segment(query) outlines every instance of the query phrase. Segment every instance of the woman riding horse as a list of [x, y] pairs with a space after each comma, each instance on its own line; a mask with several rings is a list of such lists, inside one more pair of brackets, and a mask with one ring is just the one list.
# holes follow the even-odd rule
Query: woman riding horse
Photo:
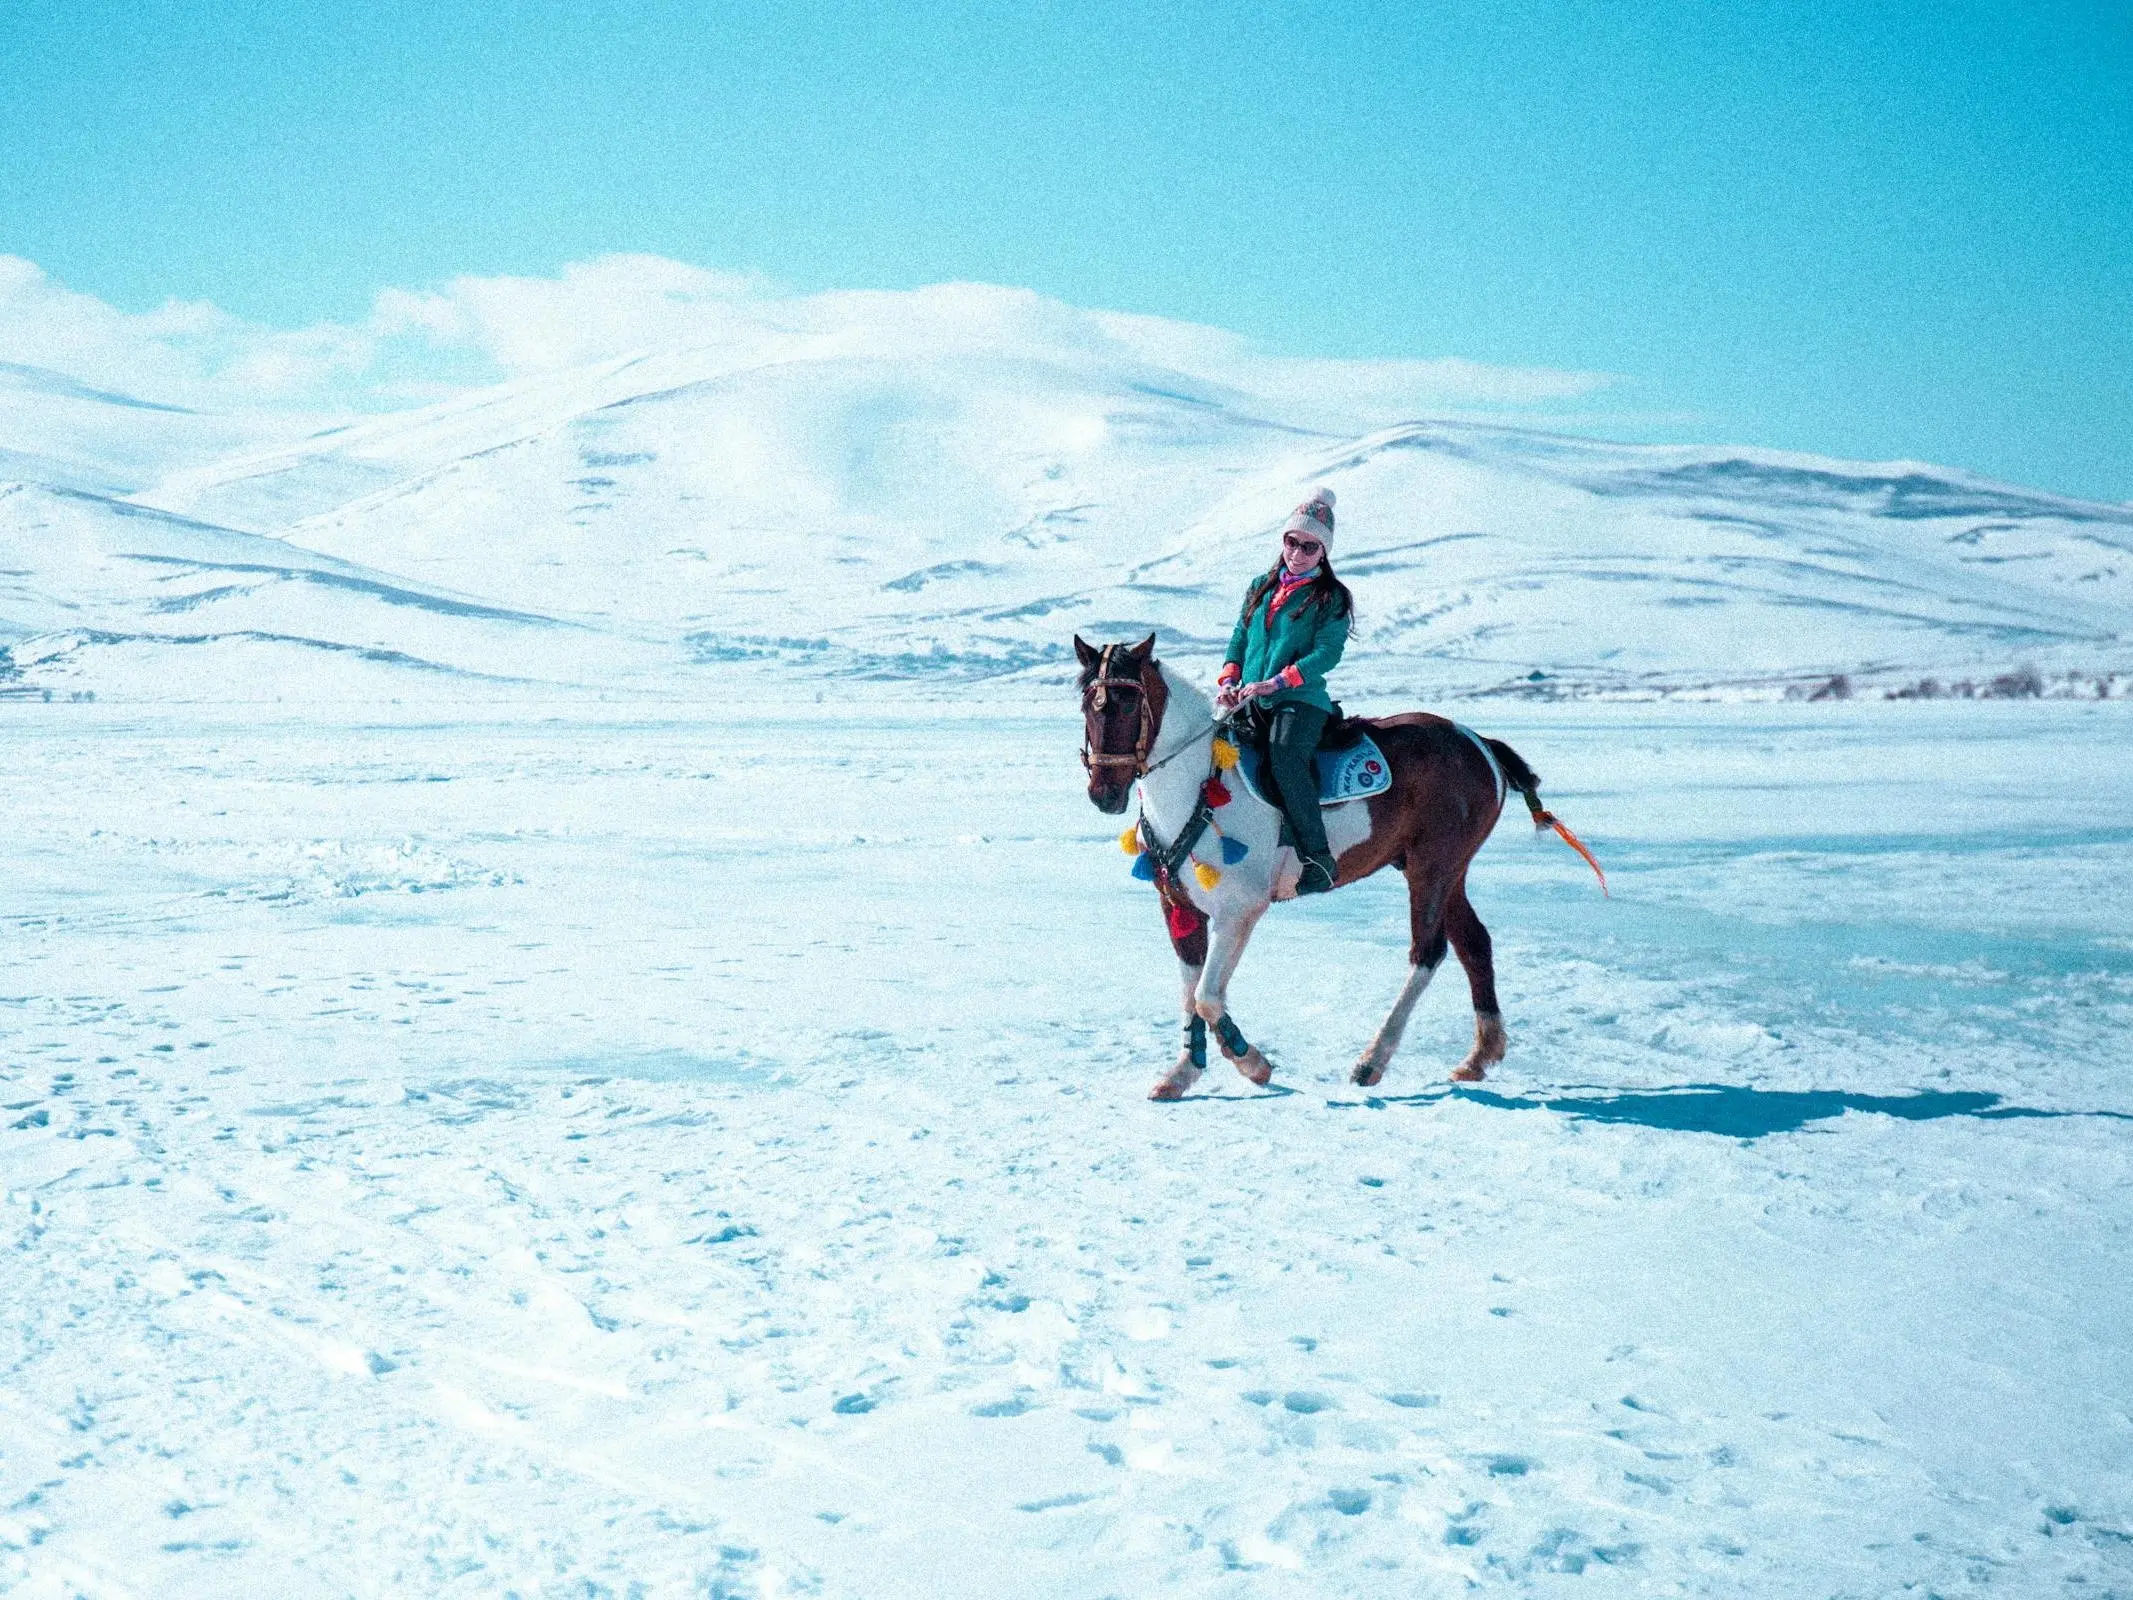
[[[1324, 681], [1347, 639], [1353, 605], [1325, 556], [1333, 533], [1333, 495], [1320, 489], [1285, 524], [1282, 562], [1254, 582], [1233, 635], [1215, 701], [1156, 657], [1154, 632], [1139, 642], [1094, 645], [1075, 635], [1089, 801], [1108, 816], [1139, 802], [1135, 822], [1119, 837], [1140, 878], [1154, 883], [1182, 980], [1186, 1030], [1179, 1058], [1150, 1091], [1154, 1100], [1180, 1099], [1205, 1071], [1209, 1038], [1251, 1083], [1265, 1085], [1274, 1069], [1229, 1014], [1226, 989], [1255, 927], [1274, 900], [1362, 880], [1391, 865], [1407, 880], [1410, 930], [1408, 980], [1349, 1077], [1360, 1088], [1381, 1083], [1417, 1003], [1450, 949], [1469, 976], [1476, 1042], [1452, 1078], [1475, 1083], [1506, 1053], [1489, 935], [1466, 895], [1467, 868], [1515, 789], [1539, 827], [1552, 828], [1599, 872], [1597, 860], [1539, 800], [1539, 778], [1513, 748], [1440, 716], [1415, 711], [1365, 721], [1384, 784], [1321, 812], [1312, 757], [1331, 708]], [[1237, 758], [1220, 720], [1241, 705], [1272, 707], [1271, 759], [1282, 804], [1278, 807], [1248, 788], [1232, 794], [1220, 776]], [[1283, 813], [1299, 851], [1283, 849]]]
[[1215, 711], [1225, 716], [1256, 702], [1262, 715], [1268, 764], [1301, 861], [1298, 896], [1332, 890], [1337, 870], [1323, 822], [1314, 758], [1333, 704], [1326, 687], [1327, 676], [1340, 659], [1351, 628], [1354, 600], [1331, 566], [1335, 494], [1321, 487], [1296, 509], [1282, 529], [1280, 558], [1249, 587], [1216, 684]]

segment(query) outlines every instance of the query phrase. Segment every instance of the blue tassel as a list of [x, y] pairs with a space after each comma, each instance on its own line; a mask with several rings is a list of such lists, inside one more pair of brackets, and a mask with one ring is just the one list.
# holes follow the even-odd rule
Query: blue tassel
[[1225, 865], [1234, 865], [1244, 860], [1249, 853], [1249, 847], [1241, 841], [1224, 836], [1220, 844], [1222, 860]]
[[1136, 858], [1131, 871], [1134, 878], [1142, 881], [1153, 882], [1156, 875], [1155, 863], [1151, 855], [1144, 853]]

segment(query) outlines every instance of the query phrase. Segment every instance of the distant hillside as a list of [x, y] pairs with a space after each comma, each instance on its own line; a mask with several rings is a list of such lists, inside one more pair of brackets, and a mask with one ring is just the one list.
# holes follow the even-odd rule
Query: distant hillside
[[295, 546], [85, 491], [0, 483], [0, 640], [16, 693], [49, 680], [64, 688], [194, 696], [332, 693], [354, 669], [374, 679], [381, 667], [432, 679], [573, 681], [612, 667], [617, 642], [568, 623], [407, 582]]
[[1369, 424], [1370, 400], [1299, 402], [1293, 387], [1156, 359], [1150, 345], [1051, 335], [1010, 317], [906, 327], [874, 300], [852, 322], [604, 363], [288, 440], [180, 439], [168, 414], [51, 379], [6, 390], [0, 468], [35, 484], [0, 499], [0, 644], [89, 683], [103, 642], [268, 638], [501, 677], [653, 686], [750, 660], [815, 675], [954, 679], [1058, 670], [1071, 636], [1163, 635], [1168, 652], [1213, 662], [1245, 581], [1272, 556], [1269, 530], [1310, 483], [1340, 490], [1339, 567], [1357, 589], [1364, 619], [1346, 679], [1358, 693], [1771, 693], [1843, 672], [1868, 685], [2009, 671], [2133, 673], [2133, 508], [2085, 503], [1912, 463], [1864, 465], [1757, 450], [1622, 446], [1473, 423]]

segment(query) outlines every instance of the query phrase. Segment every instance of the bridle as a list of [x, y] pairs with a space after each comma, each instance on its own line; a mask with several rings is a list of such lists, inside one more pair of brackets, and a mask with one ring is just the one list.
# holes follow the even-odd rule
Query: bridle
[[[1145, 679], [1146, 665], [1138, 678], [1112, 676], [1112, 658], [1119, 645], [1104, 646], [1091, 679], [1082, 689], [1085, 718], [1084, 743], [1081, 752], [1082, 764], [1092, 773], [1101, 768], [1130, 766], [1132, 779], [1140, 779], [1149, 771], [1148, 757], [1155, 738], [1158, 714]], [[1134, 749], [1129, 753], [1093, 752], [1089, 744], [1087, 720], [1090, 713], [1108, 714], [1113, 690], [1138, 694], [1138, 723]]]

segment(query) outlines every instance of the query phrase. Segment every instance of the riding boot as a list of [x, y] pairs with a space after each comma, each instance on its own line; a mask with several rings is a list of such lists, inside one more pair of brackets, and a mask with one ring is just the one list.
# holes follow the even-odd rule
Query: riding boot
[[1287, 704], [1274, 709], [1267, 741], [1268, 763], [1304, 867], [1296, 891], [1299, 895], [1330, 891], [1337, 868], [1329, 848], [1319, 800], [1315, 755], [1329, 712], [1307, 704]]

